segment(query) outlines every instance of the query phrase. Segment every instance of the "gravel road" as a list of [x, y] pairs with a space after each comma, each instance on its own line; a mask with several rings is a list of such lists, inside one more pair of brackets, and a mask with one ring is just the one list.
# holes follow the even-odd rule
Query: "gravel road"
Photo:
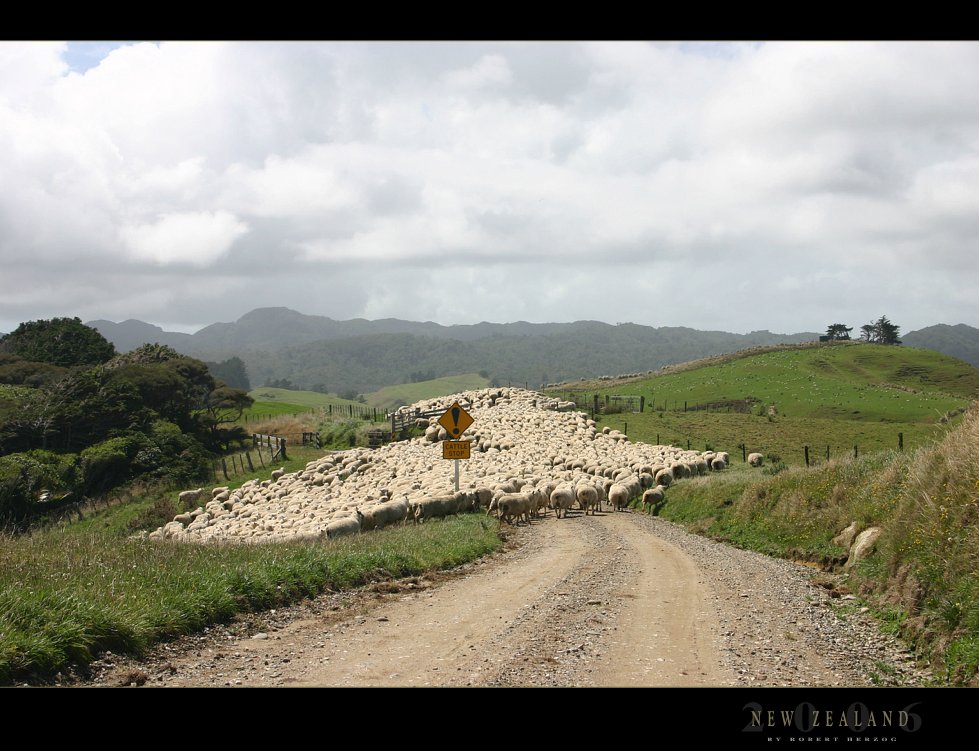
[[723, 545], [689, 533], [672, 523], [637, 512], [605, 512], [591, 517], [574, 511], [568, 519], [547, 518], [516, 527], [504, 526], [508, 539], [503, 551], [448, 573], [375, 584], [356, 592], [330, 593], [290, 608], [243, 616], [234, 622], [165, 644], [141, 661], [108, 654], [93, 665], [84, 685], [226, 686], [918, 686], [928, 678], [896, 640], [880, 633], [871, 617], [852, 600], [831, 597], [829, 591], [813, 584], [814, 569]]

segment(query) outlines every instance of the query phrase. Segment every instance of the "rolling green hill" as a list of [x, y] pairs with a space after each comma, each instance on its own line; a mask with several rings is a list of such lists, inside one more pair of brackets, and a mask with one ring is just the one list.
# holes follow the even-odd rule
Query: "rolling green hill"
[[489, 385], [489, 379], [474, 373], [472, 373], [386, 387], [374, 393], [365, 395], [369, 406], [381, 408], [388, 410], [404, 404], [409, 404], [419, 401], [462, 391], [485, 388]]
[[343, 399], [333, 394], [326, 394], [317, 392], [267, 387], [260, 387], [249, 392], [249, 396], [256, 400], [256, 404], [268, 402], [286, 404], [307, 409], [317, 409], [324, 408], [330, 405], [337, 406], [344, 406], [353, 405], [363, 408], [363, 404], [354, 400]]
[[743, 442], [747, 450], [779, 454], [786, 462], [797, 463], [803, 456], [803, 446], [810, 445], [814, 454], [824, 456], [828, 446], [831, 457], [846, 452], [896, 448], [902, 432], [905, 447], [928, 442], [940, 435], [942, 427], [979, 395], [979, 369], [933, 351], [857, 343], [838, 343], [781, 349], [743, 356], [727, 356], [713, 364], [684, 368], [624, 383], [590, 382], [552, 392], [576, 400], [582, 408], [592, 409], [595, 394], [603, 406], [605, 394], [645, 396], [645, 413], [604, 415], [605, 422], [620, 429], [619, 421], [627, 423], [631, 439], [678, 444], [702, 449], [707, 445], [733, 452]]
[[341, 398], [335, 395], [316, 392], [267, 387], [252, 390], [249, 394], [256, 402], [246, 415], [263, 415], [296, 414], [313, 410], [353, 406], [357, 411], [368, 407], [386, 411], [401, 405], [467, 390], [483, 388], [489, 385], [489, 379], [474, 373], [466, 374], [386, 387], [376, 392], [364, 395], [365, 403]]

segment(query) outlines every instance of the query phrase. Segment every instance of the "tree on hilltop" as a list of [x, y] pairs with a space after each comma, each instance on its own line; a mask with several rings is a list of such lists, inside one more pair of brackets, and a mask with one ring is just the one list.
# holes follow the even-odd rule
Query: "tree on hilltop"
[[852, 327], [848, 327], [844, 324], [840, 323], [836, 323], [830, 325], [827, 329], [827, 334], [826, 334], [830, 341], [843, 340], [848, 340], [851, 338], [849, 332], [852, 331]]
[[898, 338], [899, 332], [899, 327], [888, 320], [886, 316], [883, 316], [876, 321], [866, 324], [861, 327], [861, 339], [868, 342], [889, 345], [900, 345], [902, 341]]

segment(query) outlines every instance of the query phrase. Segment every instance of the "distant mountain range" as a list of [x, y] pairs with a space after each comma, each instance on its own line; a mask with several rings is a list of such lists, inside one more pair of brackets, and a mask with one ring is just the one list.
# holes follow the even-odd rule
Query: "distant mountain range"
[[[537, 388], [542, 383], [650, 370], [668, 365], [757, 346], [818, 340], [819, 333], [776, 334], [762, 330], [743, 335], [717, 331], [703, 331], [682, 327], [652, 327], [629, 323], [615, 325], [594, 321], [537, 324], [525, 322], [443, 326], [432, 322], [415, 322], [396, 319], [338, 321], [327, 317], [306, 315], [287, 308], [259, 308], [230, 323], [215, 323], [193, 334], [171, 332], [135, 319], [117, 323], [101, 320], [88, 322], [123, 352], [147, 343], [164, 343], [183, 353], [215, 362], [236, 356], [244, 360], [252, 386], [287, 380], [295, 387], [368, 392], [392, 384], [478, 371], [500, 383], [526, 384]], [[979, 366], [979, 330], [962, 324], [955, 326], [934, 326], [903, 336], [904, 345], [934, 349]]]
[[979, 329], [963, 324], [952, 325], [938, 324], [905, 334], [901, 338], [904, 346], [933, 350], [949, 356], [954, 357], [979, 367]]

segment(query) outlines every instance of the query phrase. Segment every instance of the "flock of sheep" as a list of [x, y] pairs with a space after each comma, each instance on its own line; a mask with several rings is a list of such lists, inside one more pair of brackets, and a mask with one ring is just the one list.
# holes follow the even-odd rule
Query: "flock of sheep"
[[471, 459], [462, 461], [460, 491], [454, 492], [453, 463], [442, 459], [439, 442], [449, 437], [434, 417], [421, 420], [426, 435], [374, 449], [356, 448], [325, 456], [292, 473], [276, 470], [269, 481], [250, 480], [237, 489], [215, 488], [209, 493], [202, 488], [180, 494], [182, 503], [206, 500], [204, 505], [183, 514], [150, 534], [150, 538], [198, 542], [217, 541], [260, 542], [333, 538], [412, 520], [417, 523], [466, 511], [485, 510], [512, 524], [549, 514], [551, 508], [559, 520], [575, 507], [591, 514], [607, 505], [617, 510], [640, 498], [645, 508], [655, 508], [665, 501], [665, 489], [675, 480], [726, 468], [729, 458], [726, 452], [702, 452], [631, 442], [620, 431], [597, 427], [593, 420], [542, 394], [519, 388], [494, 388], [461, 393], [412, 405], [422, 411], [448, 408], [457, 400], [476, 420], [460, 437], [472, 443]]

